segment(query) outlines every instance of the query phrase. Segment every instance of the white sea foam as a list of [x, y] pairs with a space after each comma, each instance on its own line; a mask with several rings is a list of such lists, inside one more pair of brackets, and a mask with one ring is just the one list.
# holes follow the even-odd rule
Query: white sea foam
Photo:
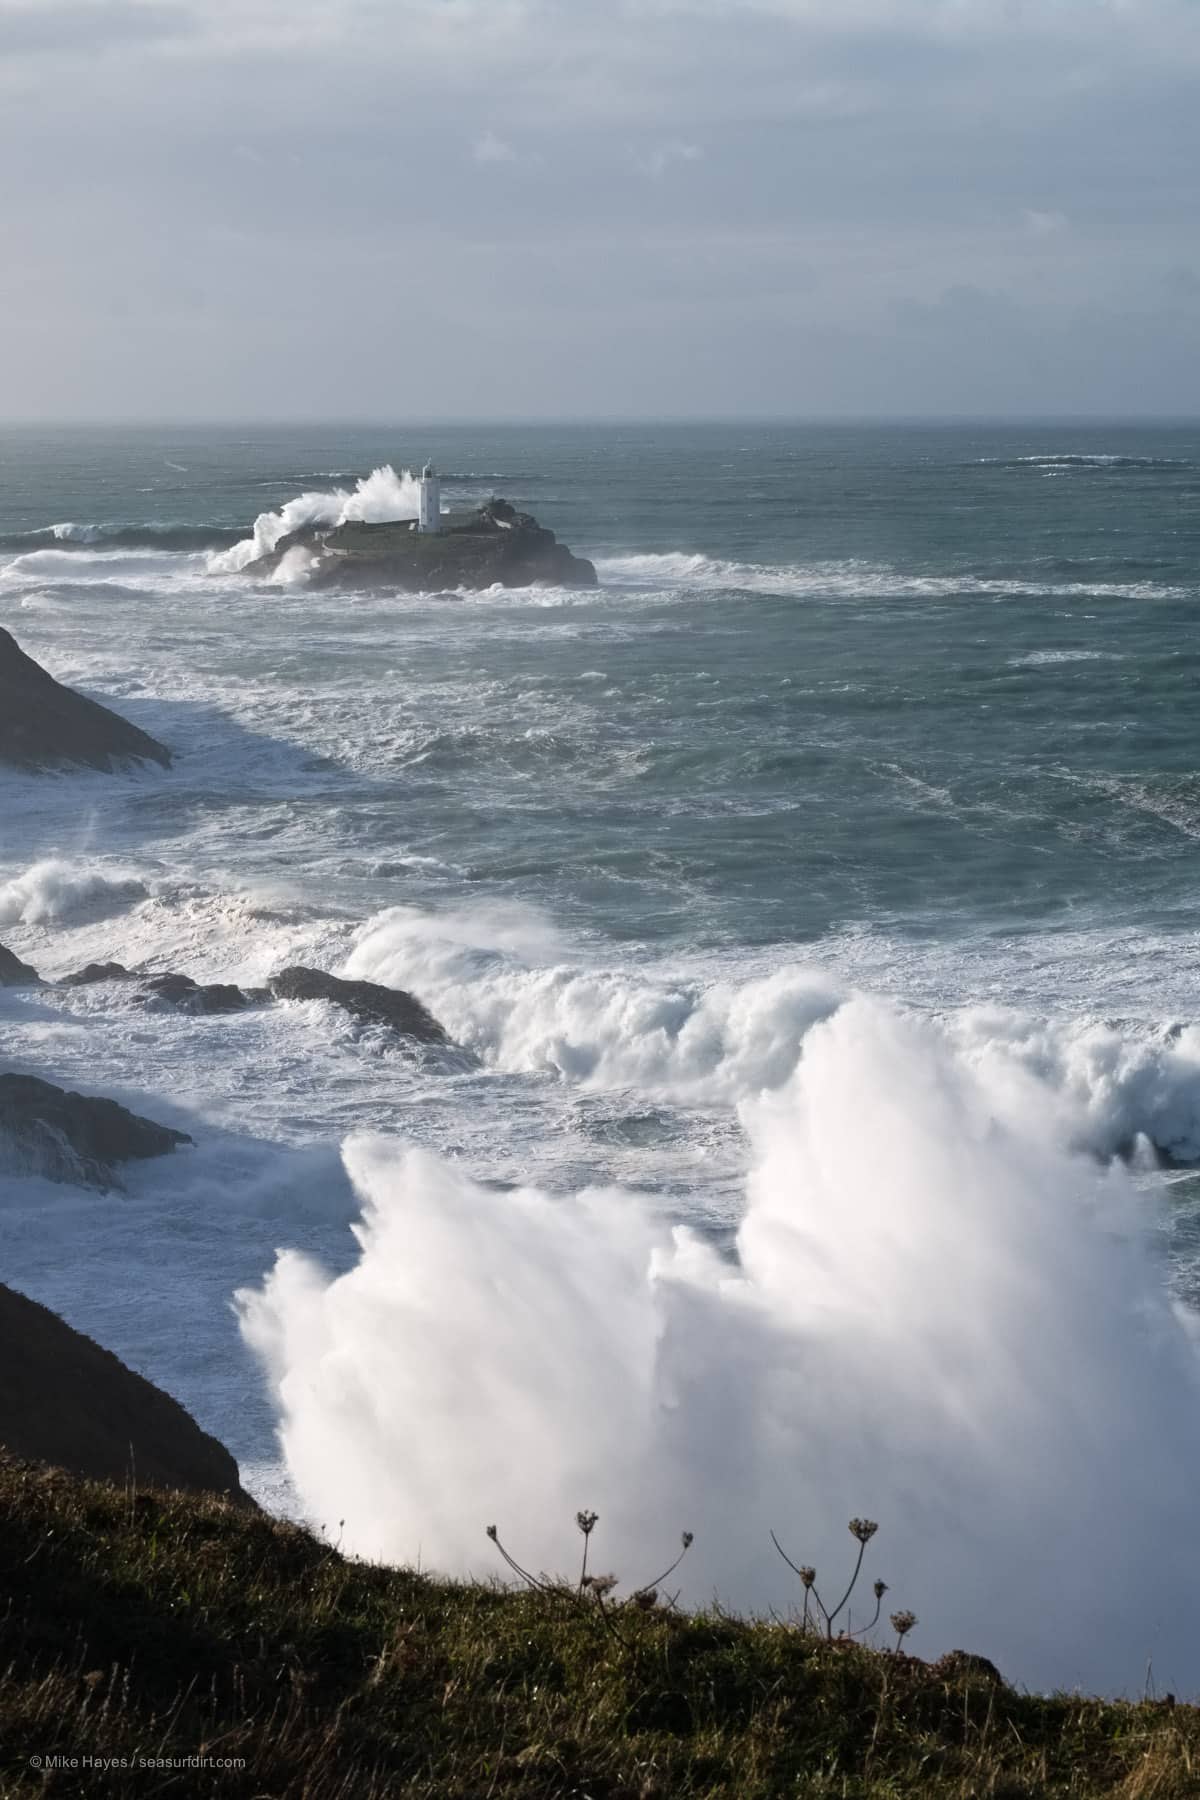
[[682, 592], [737, 590], [765, 595], [873, 600], [895, 598], [932, 599], [959, 597], [1004, 598], [1172, 600], [1191, 597], [1193, 589], [1154, 581], [1116, 582], [1051, 582], [1035, 579], [981, 577], [965, 571], [956, 575], [922, 575], [898, 570], [888, 565], [852, 560], [807, 564], [759, 565], [716, 559], [697, 553], [672, 552], [599, 558], [596, 565], [603, 585]]
[[576, 1508], [598, 1508], [600, 1555], [632, 1584], [650, 1577], [683, 1526], [698, 1536], [682, 1575], [686, 1596], [749, 1606], [786, 1605], [788, 1575], [767, 1540], [770, 1526], [834, 1584], [851, 1556], [845, 1518], [866, 1511], [883, 1523], [870, 1565], [921, 1618], [919, 1645], [927, 1654], [968, 1642], [1020, 1680], [1133, 1687], [1152, 1653], [1157, 1677], [1184, 1691], [1200, 1677], [1190, 1610], [1198, 1557], [1190, 1524], [1200, 1457], [1196, 1351], [1135, 1228], [1135, 1197], [1126, 1176], [1068, 1156], [1037, 1106], [1006, 1113], [940, 1029], [859, 999], [813, 1029], [794, 1077], [743, 1113], [753, 1152], [736, 1267], [626, 1193], [593, 1190], [559, 1202], [528, 1188], [503, 1195], [476, 1185], [460, 1168], [378, 1138], [350, 1142], [345, 1159], [363, 1206], [357, 1265], [335, 1279], [307, 1257], [285, 1251], [262, 1287], [239, 1295], [243, 1332], [267, 1369], [289, 1470], [310, 1518], [343, 1526], [346, 1545], [362, 1554], [473, 1574], [494, 1570], [483, 1528], [493, 1522], [527, 1565], [568, 1569], [577, 1557]]
[[1125, 659], [1119, 654], [1097, 650], [1077, 649], [1060, 649], [1035, 651], [1008, 659], [1009, 667], [1040, 667], [1099, 661], [1120, 661]]
[[270, 553], [284, 536], [303, 527], [319, 525], [331, 526], [356, 521], [376, 523], [417, 517], [419, 509], [419, 481], [409, 470], [399, 473], [389, 465], [381, 465], [357, 482], [353, 490], [343, 488], [305, 492], [285, 504], [280, 510], [264, 512], [256, 519], [251, 536], [226, 551], [211, 553], [207, 562], [211, 573], [237, 573], [257, 559]]
[[70, 863], [61, 859], [44, 859], [29, 867], [24, 873], [0, 884], [0, 926], [24, 925], [42, 926], [86, 915], [107, 917], [146, 897], [148, 889], [136, 873]]

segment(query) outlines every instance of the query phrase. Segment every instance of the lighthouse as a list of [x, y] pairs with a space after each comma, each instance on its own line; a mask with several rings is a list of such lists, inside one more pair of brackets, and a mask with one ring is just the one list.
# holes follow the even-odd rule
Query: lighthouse
[[427, 462], [423, 469], [419, 484], [419, 504], [418, 527], [420, 534], [437, 533], [441, 530], [441, 510], [440, 481], [431, 462]]

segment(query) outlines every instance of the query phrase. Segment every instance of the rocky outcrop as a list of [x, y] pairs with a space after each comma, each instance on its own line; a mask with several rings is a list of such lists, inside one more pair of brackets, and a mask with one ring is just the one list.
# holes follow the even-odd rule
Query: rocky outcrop
[[270, 998], [269, 990], [263, 989], [244, 991], [235, 985], [226, 983], [200, 984], [190, 977], [174, 972], [146, 978], [143, 998], [150, 1002], [157, 1001], [194, 1015], [236, 1013]]
[[71, 987], [91, 985], [109, 981], [120, 981], [134, 979], [132, 973], [121, 964], [114, 962], [90, 963], [78, 971], [60, 978], [58, 985]]
[[186, 1134], [136, 1115], [110, 1099], [81, 1095], [27, 1074], [0, 1073], [0, 1167], [11, 1173], [38, 1176], [54, 1181], [107, 1190], [119, 1185], [115, 1171], [121, 1163], [158, 1157], [192, 1141]]
[[249, 565], [248, 574], [269, 577], [288, 554], [311, 586], [386, 586], [405, 591], [438, 591], [457, 588], [518, 587], [541, 584], [575, 587], [597, 586], [595, 565], [574, 555], [531, 516], [497, 498], [474, 512], [448, 516], [440, 533], [418, 534], [413, 521], [382, 523], [353, 522], [330, 528], [306, 527], [283, 537], [270, 554]]
[[244, 990], [230, 983], [201, 984], [183, 973], [138, 974], [115, 962], [89, 964], [60, 980], [58, 986], [77, 987], [110, 982], [138, 982], [142, 984], [141, 999], [148, 1004], [165, 1006], [194, 1015], [228, 1014], [241, 1011], [270, 999], [270, 991], [264, 988]]
[[16, 957], [14, 953], [0, 944], [0, 987], [26, 987], [43, 985], [41, 979], [36, 970]]
[[408, 993], [366, 981], [345, 980], [301, 965], [284, 969], [270, 980], [270, 991], [278, 1000], [325, 1000], [341, 1006], [362, 1023], [384, 1025], [424, 1044], [447, 1045], [450, 1041], [444, 1029], [420, 1001]]
[[19, 647], [8, 631], [0, 629], [0, 763], [31, 771], [76, 765], [109, 770], [133, 760], [146, 760], [167, 766], [171, 756], [163, 745], [112, 712], [57, 682]]
[[44, 1306], [10, 1288], [0, 1285], [0, 1445], [19, 1458], [52, 1464], [87, 1478], [217, 1494], [250, 1508], [254, 1504], [241, 1488], [237, 1463], [223, 1445], [203, 1431], [180, 1404]]

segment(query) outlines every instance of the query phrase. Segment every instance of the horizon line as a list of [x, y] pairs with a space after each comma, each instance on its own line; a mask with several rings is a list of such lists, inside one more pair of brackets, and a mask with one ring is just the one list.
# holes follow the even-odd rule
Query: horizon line
[[943, 427], [1005, 427], [1057, 425], [1168, 426], [1200, 425], [1199, 409], [1185, 412], [1055, 411], [1040, 413], [955, 412], [622, 414], [468, 415], [307, 415], [281, 418], [268, 415], [188, 416], [175, 414], [24, 418], [0, 420], [0, 432], [43, 430], [148, 430], [152, 429], [275, 430], [303, 429], [408, 430], [592, 427], [771, 426], [834, 427], [892, 426]]

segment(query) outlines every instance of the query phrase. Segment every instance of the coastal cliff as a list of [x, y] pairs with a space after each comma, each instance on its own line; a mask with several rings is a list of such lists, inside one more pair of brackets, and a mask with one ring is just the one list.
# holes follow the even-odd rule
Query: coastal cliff
[[8, 630], [0, 629], [0, 763], [32, 771], [80, 764], [107, 771], [136, 759], [168, 766], [171, 754], [161, 744], [108, 709], [62, 685], [21, 649]]
[[87, 1478], [212, 1494], [253, 1506], [241, 1487], [237, 1463], [223, 1445], [202, 1430], [180, 1404], [46, 1307], [0, 1284], [0, 1446], [19, 1458], [50, 1464]]
[[595, 587], [599, 582], [592, 562], [576, 556], [533, 517], [496, 498], [474, 512], [447, 515], [439, 532], [421, 533], [413, 520], [378, 523], [349, 522], [331, 527], [306, 526], [283, 536], [271, 552], [248, 565], [247, 574], [270, 577], [285, 563], [314, 586], [386, 585], [404, 591], [441, 591], [458, 588], [519, 587], [542, 584], [573, 587]]

